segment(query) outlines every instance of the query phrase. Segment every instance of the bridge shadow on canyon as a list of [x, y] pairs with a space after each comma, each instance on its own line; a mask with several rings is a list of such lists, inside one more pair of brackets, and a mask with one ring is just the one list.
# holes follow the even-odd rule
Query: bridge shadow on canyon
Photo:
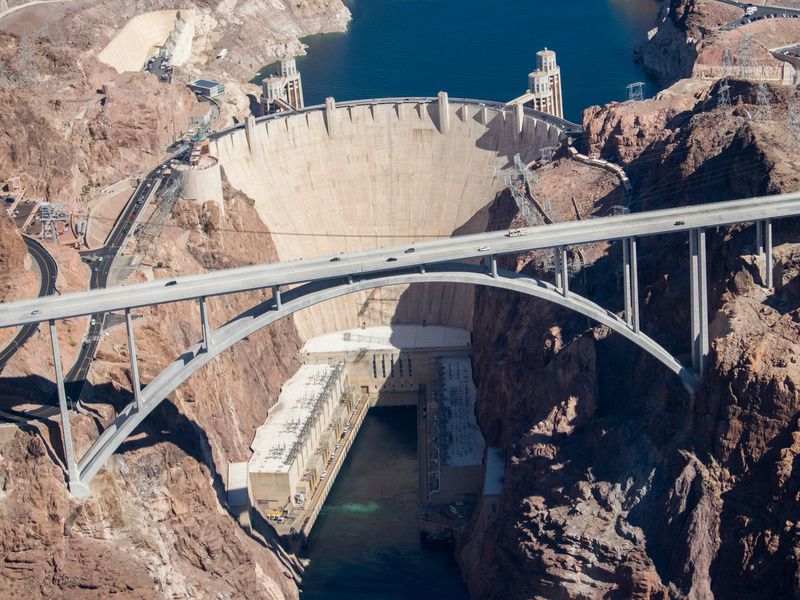
[[[223, 478], [213, 458], [210, 441], [206, 432], [201, 426], [177, 407], [171, 399], [167, 398], [157, 406], [118, 449], [116, 454], [130, 457], [128, 473], [152, 481], [153, 485], [165, 484], [168, 468], [179, 464], [186, 456], [205, 468], [218, 504], [235, 520], [239, 517], [228, 505]], [[132, 392], [113, 383], [96, 385], [85, 381], [80, 404], [70, 417], [74, 439], [79, 419], [85, 421], [80, 426], [82, 431], [92, 430], [91, 436], [99, 435], [112, 420], [110, 413], [117, 414], [134, 400]], [[0, 410], [16, 410], [36, 403], [36, 399], [47, 398], [56, 394], [55, 382], [36, 375], [0, 378]], [[49, 419], [39, 419], [17, 424], [22, 431], [39, 438], [50, 460], [63, 469], [66, 483], [65, 451], [61, 431], [60, 417], [56, 416]], [[302, 574], [301, 566], [288, 558], [273, 528], [267, 521], [255, 514], [251, 514], [251, 528], [240, 528], [249, 537], [263, 547], [272, 551], [290, 575], [298, 581]], [[136, 460], [144, 449], [154, 451], [167, 469], [154, 469], [150, 459]]]

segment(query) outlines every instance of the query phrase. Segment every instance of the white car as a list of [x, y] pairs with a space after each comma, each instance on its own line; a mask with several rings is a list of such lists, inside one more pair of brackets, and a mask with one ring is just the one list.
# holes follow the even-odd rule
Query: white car
[[490, 247], [488, 246], [482, 246], [477, 249], [478, 252], [488, 252], [490, 249]]

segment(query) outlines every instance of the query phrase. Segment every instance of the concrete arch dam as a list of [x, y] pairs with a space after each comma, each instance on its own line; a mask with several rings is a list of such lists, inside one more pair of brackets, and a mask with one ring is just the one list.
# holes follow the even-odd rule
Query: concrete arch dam
[[[292, 114], [281, 114], [257, 120], [217, 135], [212, 147], [229, 182], [255, 201], [256, 209], [272, 234], [281, 261], [347, 253], [486, 231], [489, 205], [504, 188], [503, 171], [513, 168], [513, 156], [518, 153], [527, 162], [539, 157], [542, 147], [560, 145], [568, 134], [580, 130], [576, 125], [527, 109], [480, 101], [449, 99], [442, 93], [438, 98], [411, 98], [370, 100], [311, 108]], [[433, 283], [414, 286], [392, 286], [334, 299], [295, 314], [294, 321], [303, 340], [329, 332], [390, 323], [433, 323], [471, 329], [475, 291], [466, 286]]]

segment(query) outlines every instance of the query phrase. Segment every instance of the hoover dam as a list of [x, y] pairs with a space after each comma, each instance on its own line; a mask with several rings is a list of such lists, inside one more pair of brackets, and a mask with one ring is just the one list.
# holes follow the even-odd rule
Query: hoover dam
[[[539, 158], [541, 148], [558, 146], [578, 127], [548, 115], [487, 102], [448, 100], [445, 94], [443, 103], [436, 98], [369, 100], [264, 119], [219, 135], [212, 143], [221, 168], [230, 184], [254, 200], [256, 210], [272, 234], [280, 260], [287, 261], [482, 232], [488, 224], [487, 208], [506, 187], [502, 174], [513, 170], [513, 158], [518, 153], [526, 163]], [[336, 299], [297, 313], [294, 320], [304, 340], [338, 330], [394, 323], [436, 324], [472, 328], [473, 288], [433, 284], [410, 287], [389, 287]]]

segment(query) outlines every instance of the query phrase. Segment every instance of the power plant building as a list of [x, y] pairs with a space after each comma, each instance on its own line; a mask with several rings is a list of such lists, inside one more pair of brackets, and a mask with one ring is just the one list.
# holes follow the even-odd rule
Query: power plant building
[[274, 74], [262, 80], [262, 90], [261, 103], [262, 115], [269, 115], [277, 112], [297, 110], [303, 108], [304, 104], [301, 76], [297, 68], [295, 58], [280, 60], [280, 69], [279, 74]]
[[289, 504], [302, 504], [324, 478], [327, 462], [341, 434], [348, 407], [340, 406], [345, 388], [345, 374], [344, 363], [334, 365], [304, 365], [283, 387], [278, 402], [271, 410], [267, 420], [257, 431], [251, 446], [253, 453], [248, 464], [249, 488], [252, 501], [268, 511], [280, 511]]

